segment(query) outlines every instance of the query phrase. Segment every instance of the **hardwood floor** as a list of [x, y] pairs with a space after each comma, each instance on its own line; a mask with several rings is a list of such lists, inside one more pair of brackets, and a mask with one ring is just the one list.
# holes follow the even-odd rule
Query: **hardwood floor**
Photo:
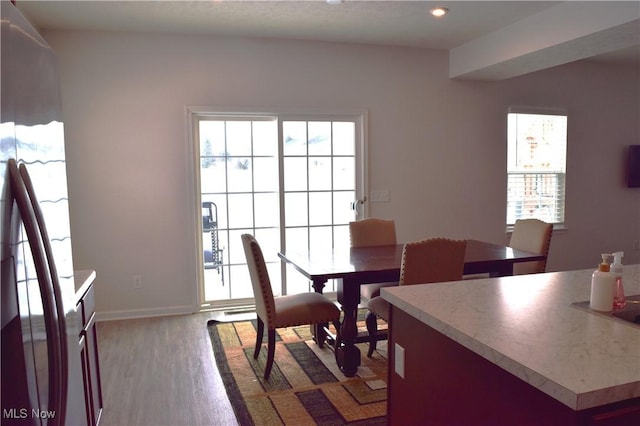
[[104, 405], [100, 426], [150, 426], [238, 425], [216, 365], [206, 325], [207, 321], [214, 317], [214, 313], [200, 313], [191, 315], [98, 322], [99, 351]]

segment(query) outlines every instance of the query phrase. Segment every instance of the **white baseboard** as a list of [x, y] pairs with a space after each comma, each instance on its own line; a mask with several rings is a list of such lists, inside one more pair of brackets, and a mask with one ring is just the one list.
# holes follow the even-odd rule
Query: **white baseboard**
[[191, 314], [199, 311], [192, 306], [174, 306], [172, 307], [152, 308], [148, 309], [115, 311], [96, 312], [96, 321], [106, 321], [154, 317]]

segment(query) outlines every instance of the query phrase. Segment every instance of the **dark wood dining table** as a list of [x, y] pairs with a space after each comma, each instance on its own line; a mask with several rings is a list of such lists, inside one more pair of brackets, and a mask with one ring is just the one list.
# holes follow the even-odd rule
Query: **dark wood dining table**
[[[340, 332], [341, 343], [336, 349], [336, 360], [342, 372], [349, 377], [354, 376], [360, 363], [360, 351], [355, 344], [358, 337], [357, 320], [357, 312], [360, 301], [360, 284], [399, 281], [403, 244], [385, 246], [349, 248], [328, 250], [287, 250], [278, 254], [281, 259], [290, 264], [298, 271], [310, 280], [315, 291], [321, 294], [328, 279], [337, 279], [337, 297], [344, 314]], [[464, 275], [471, 274], [487, 273], [491, 276], [507, 276], [513, 274], [514, 263], [544, 260], [545, 256], [514, 249], [509, 247], [476, 240], [467, 240], [465, 258]], [[324, 339], [323, 333], [318, 327], [315, 331], [316, 339]]]

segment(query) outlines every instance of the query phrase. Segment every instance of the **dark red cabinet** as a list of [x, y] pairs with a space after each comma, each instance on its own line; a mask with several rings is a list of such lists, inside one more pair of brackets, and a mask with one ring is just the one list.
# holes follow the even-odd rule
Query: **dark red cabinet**
[[98, 340], [96, 322], [94, 288], [92, 283], [89, 287], [80, 300], [77, 306], [79, 317], [82, 320], [79, 335], [79, 342], [81, 353], [85, 399], [87, 420], [87, 424], [93, 426], [98, 425], [103, 407], [99, 361], [98, 346]]

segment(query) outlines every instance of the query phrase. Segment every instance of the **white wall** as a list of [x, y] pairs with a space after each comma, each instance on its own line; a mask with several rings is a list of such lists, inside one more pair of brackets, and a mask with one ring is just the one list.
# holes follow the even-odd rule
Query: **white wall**
[[[506, 109], [511, 105], [563, 107], [569, 111], [569, 133], [566, 219], [568, 230], [553, 236], [548, 269], [554, 270], [596, 267], [602, 251], [625, 250], [625, 263], [640, 262], [640, 252], [631, 250], [633, 239], [640, 239], [640, 191], [624, 186], [624, 155], [627, 144], [640, 144], [640, 74], [638, 69], [617, 69], [608, 65], [580, 62], [500, 82], [453, 81], [448, 78], [448, 55], [444, 51], [307, 42], [78, 32], [44, 32], [60, 59], [75, 268], [97, 270], [97, 309], [105, 317], [187, 311], [195, 306], [195, 243], [190, 223], [187, 189], [185, 106], [294, 107], [368, 108], [369, 112], [369, 189], [389, 189], [391, 202], [371, 204], [370, 215], [396, 219], [400, 242], [434, 235], [505, 242]], [[132, 290], [132, 274], [143, 274], [145, 288]]]

